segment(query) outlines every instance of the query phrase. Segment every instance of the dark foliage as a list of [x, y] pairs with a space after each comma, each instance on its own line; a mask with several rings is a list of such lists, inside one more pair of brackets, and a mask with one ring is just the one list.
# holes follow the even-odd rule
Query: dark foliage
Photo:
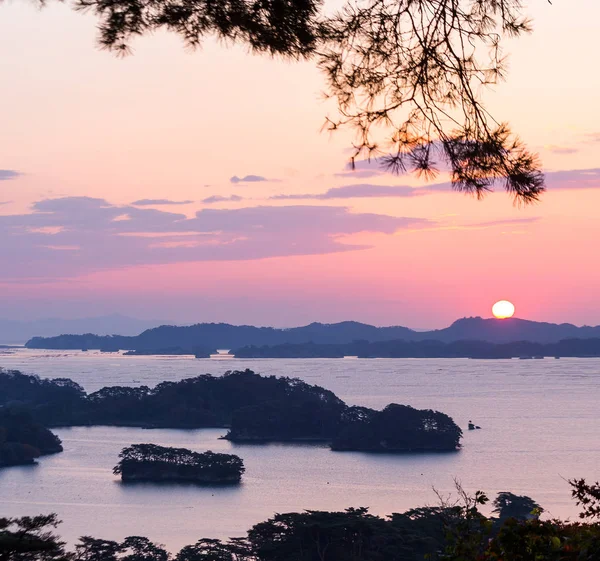
[[[600, 525], [590, 523], [572, 523], [559, 520], [520, 519], [511, 517], [500, 519], [488, 518], [479, 511], [489, 500], [481, 491], [470, 497], [458, 484], [459, 497], [452, 505], [443, 500], [441, 506], [418, 508], [384, 517], [371, 515], [366, 508], [352, 508], [337, 512], [311, 511], [277, 514], [251, 528], [245, 537], [223, 541], [215, 539], [199, 539], [195, 544], [184, 547], [172, 558], [163, 547], [143, 537], [130, 536], [121, 543], [84, 536], [76, 544], [74, 553], [66, 553], [62, 542], [47, 529], [56, 526], [55, 515], [16, 519], [0, 519], [0, 561], [60, 561], [70, 559], [82, 561], [166, 561], [171, 558], [177, 561], [422, 561], [426, 559], [433, 561], [594, 561], [600, 557]], [[525, 502], [535, 503], [529, 497], [518, 497]], [[502, 503], [505, 498], [496, 499], [495, 503]]]
[[191, 48], [200, 45], [202, 38], [210, 34], [225, 40], [247, 44], [254, 51], [296, 58], [304, 57], [313, 51], [322, 32], [318, 17], [322, 2], [310, 0], [223, 0], [215, 2], [208, 0], [121, 0], [108, 2], [104, 0], [75, 0], [76, 9], [94, 12], [100, 19], [100, 46], [122, 53], [129, 53], [129, 43], [132, 36], [147, 34], [161, 28], [176, 32]]
[[145, 537], [135, 536], [129, 536], [121, 543], [122, 553], [120, 557], [120, 561], [168, 561], [170, 555], [162, 546], [155, 544]]
[[63, 450], [60, 439], [49, 430], [32, 420], [31, 412], [21, 406], [0, 406], [0, 467], [31, 464], [35, 462], [35, 458], [45, 454], [57, 453]]
[[580, 514], [580, 518], [584, 518], [591, 519], [595, 518], [600, 519], [600, 483], [589, 484], [583, 479], [574, 479], [569, 481], [572, 488], [572, 496], [576, 501], [578, 506], [582, 507], [582, 511]]
[[199, 453], [182, 448], [165, 447], [152, 444], [137, 444], [123, 449], [119, 455], [121, 459], [114, 469], [113, 473], [121, 475], [123, 481], [190, 481], [207, 483], [238, 482], [245, 470], [242, 459], [235, 455], [230, 454], [214, 453], [210, 451]]
[[[239, 559], [250, 559], [247, 545], [236, 547], [235, 541], [225, 544], [221, 540], [204, 538], [197, 541], [194, 545], [190, 545], [183, 547], [175, 557], [175, 561], [235, 561]], [[239, 556], [241, 552], [244, 557]]]
[[508, 518], [513, 518], [519, 520], [524, 520], [532, 518], [537, 518], [543, 511], [539, 504], [529, 497], [517, 495], [510, 492], [500, 492], [493, 502], [494, 508], [493, 512], [497, 514], [500, 520], [504, 520]]
[[64, 543], [51, 532], [59, 523], [55, 514], [30, 517], [12, 518], [0, 518], [0, 561], [67, 561], [73, 557], [64, 550]]
[[117, 542], [110, 540], [97, 539], [90, 536], [81, 536], [75, 547], [75, 554], [78, 561], [117, 561], [119, 553], [123, 552], [123, 546]]

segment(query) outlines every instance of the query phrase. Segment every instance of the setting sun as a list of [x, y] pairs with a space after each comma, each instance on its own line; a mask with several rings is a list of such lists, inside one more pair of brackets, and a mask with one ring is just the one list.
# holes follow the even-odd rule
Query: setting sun
[[515, 309], [514, 305], [510, 302], [505, 300], [502, 300], [495, 303], [492, 308], [492, 312], [494, 316], [498, 319], [506, 319], [511, 317], [515, 314]]

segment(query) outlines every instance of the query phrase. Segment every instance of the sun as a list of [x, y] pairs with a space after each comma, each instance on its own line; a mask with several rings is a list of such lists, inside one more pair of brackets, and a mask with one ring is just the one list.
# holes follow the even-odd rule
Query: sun
[[506, 300], [502, 300], [495, 303], [492, 308], [492, 312], [495, 318], [500, 319], [505, 319], [509, 318], [513, 316], [515, 312], [515, 306], [510, 302]]

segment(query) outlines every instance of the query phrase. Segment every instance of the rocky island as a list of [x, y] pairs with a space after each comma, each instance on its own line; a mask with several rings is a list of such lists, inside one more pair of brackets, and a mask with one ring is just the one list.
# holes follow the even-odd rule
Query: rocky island
[[116, 475], [120, 475], [123, 482], [149, 481], [160, 482], [191, 482], [205, 484], [239, 483], [245, 470], [242, 459], [235, 455], [219, 453], [214, 453], [210, 451], [199, 453], [183, 448], [165, 447], [153, 444], [135, 444], [123, 449], [119, 455], [121, 459], [112, 471]]

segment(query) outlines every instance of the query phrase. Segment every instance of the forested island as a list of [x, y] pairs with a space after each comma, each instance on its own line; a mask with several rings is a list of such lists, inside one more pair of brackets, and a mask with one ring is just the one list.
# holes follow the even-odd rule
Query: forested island
[[[231, 353], [237, 358], [342, 358], [346, 356], [355, 356], [361, 358], [452, 358], [505, 359], [527, 357], [600, 357], [600, 337], [563, 339], [554, 342], [545, 343], [528, 340], [515, 340], [511, 342], [496, 343], [477, 338], [445, 342], [438, 339], [396, 339], [381, 341], [377, 340], [357, 339], [347, 342], [288, 342], [271, 345], [246, 345], [241, 347], [221, 346], [232, 349]], [[146, 355], [193, 355], [199, 358], [207, 358], [218, 349], [195, 343], [186, 345], [185, 340], [176, 345], [166, 347], [169, 337], [165, 341], [118, 337], [98, 337], [94, 335], [62, 335], [51, 339], [32, 339], [27, 345], [32, 348], [73, 349], [98, 349], [104, 352], [116, 352], [124, 349], [127, 356]]]
[[197, 428], [220, 427], [229, 429], [226, 438], [235, 441], [316, 441], [328, 443], [336, 450], [393, 451], [450, 451], [459, 449], [462, 431], [451, 418], [441, 412], [414, 409], [407, 406], [392, 404], [381, 411], [346, 404], [331, 391], [298, 379], [258, 375], [250, 370], [229, 372], [220, 377], [204, 375], [175, 382], [162, 382], [153, 388], [116, 386], [103, 388], [88, 395], [77, 383], [67, 379], [47, 380], [13, 371], [0, 371], [0, 402], [18, 402], [29, 409], [35, 420], [49, 427], [102, 425], [131, 426], [150, 428]]
[[294, 344], [285, 344], [274, 346], [249, 346], [231, 351], [238, 358], [342, 358], [346, 356], [355, 356], [359, 358], [453, 358], [498, 359], [545, 357], [600, 357], [600, 338], [567, 339], [554, 343], [545, 344], [528, 341], [519, 341], [497, 344], [479, 340], [463, 340], [447, 343], [436, 340], [413, 341], [397, 340], [378, 342], [360, 341], [344, 344], [318, 344], [314, 343]]
[[18, 406], [5, 405], [0, 407], [0, 467], [34, 464], [35, 459], [43, 455], [57, 453], [63, 450], [60, 439], [49, 430], [38, 423], [33, 421], [31, 413], [28, 409]]
[[114, 469], [113, 474], [120, 475], [123, 482], [145, 481], [166, 482], [190, 482], [208, 484], [239, 483], [245, 470], [242, 459], [232, 454], [214, 453], [210, 451], [199, 453], [183, 448], [164, 447], [153, 444], [135, 444], [123, 449], [119, 455], [121, 459]]
[[47, 561], [381, 561], [534, 561], [592, 561], [600, 558], [600, 486], [580, 481], [571, 481], [573, 497], [582, 508], [579, 521], [539, 518], [544, 511], [532, 498], [507, 492], [500, 492], [492, 502], [492, 515], [483, 515], [482, 508], [490, 501], [484, 492], [468, 493], [458, 486], [458, 500], [440, 500], [440, 505], [420, 507], [385, 517], [370, 514], [367, 508], [349, 508], [343, 511], [310, 511], [281, 513], [250, 528], [245, 536], [226, 540], [203, 538], [173, 554], [144, 536], [131, 536], [119, 541], [90, 537], [93, 529], [76, 543], [73, 552], [66, 550], [66, 544], [53, 531], [59, 522], [56, 515], [15, 518], [0, 518], [0, 555], [4, 561], [22, 561], [36, 559]]

